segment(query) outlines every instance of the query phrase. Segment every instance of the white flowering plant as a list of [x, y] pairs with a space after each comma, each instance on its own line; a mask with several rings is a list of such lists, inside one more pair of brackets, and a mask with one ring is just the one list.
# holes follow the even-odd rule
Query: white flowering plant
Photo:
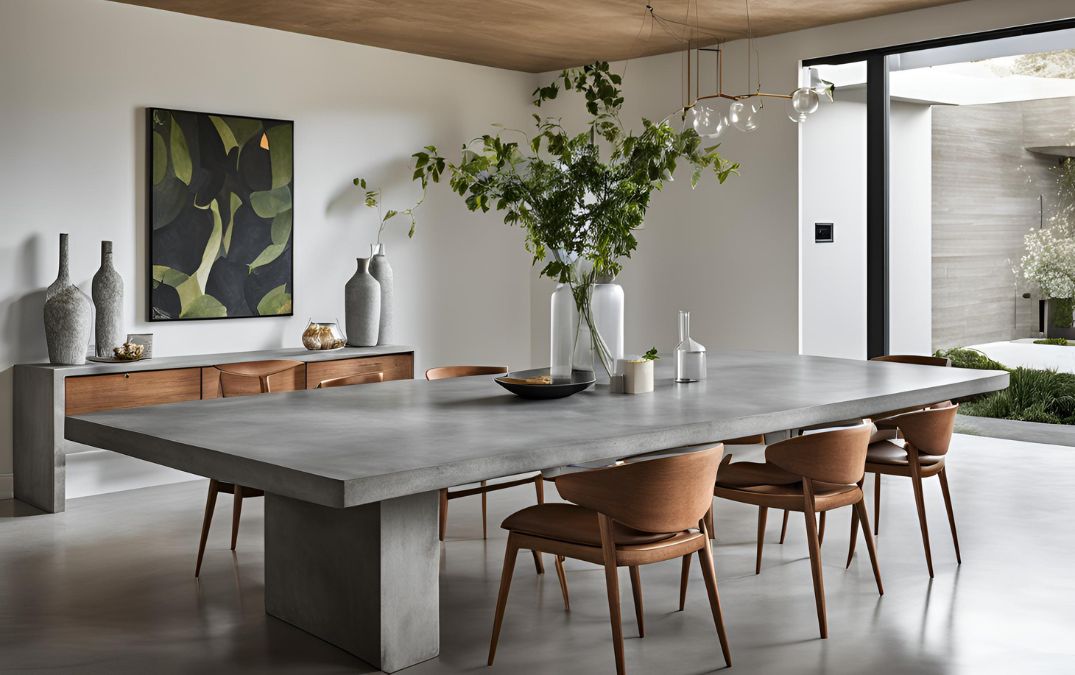
[[1028, 280], [1038, 285], [1043, 296], [1047, 298], [1072, 298], [1075, 294], [1075, 238], [1068, 236], [1057, 228], [1050, 227], [1028, 232], [1024, 239], [1025, 251], [1020, 264], [1023, 276]]
[[1023, 277], [1037, 285], [1046, 299], [1066, 299], [1075, 298], [1075, 163], [1069, 158], [1055, 169], [1056, 183], [1056, 211], [1050, 218], [1048, 227], [1029, 231], [1024, 238], [1025, 253], [1021, 259], [1020, 266]]

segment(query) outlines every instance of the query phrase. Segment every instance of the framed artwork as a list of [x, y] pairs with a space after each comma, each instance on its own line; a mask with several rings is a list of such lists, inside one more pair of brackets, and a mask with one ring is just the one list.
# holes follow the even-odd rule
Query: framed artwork
[[147, 108], [148, 239], [149, 321], [164, 321], [283, 316], [293, 315], [293, 248], [294, 230], [293, 121], [153, 108]]

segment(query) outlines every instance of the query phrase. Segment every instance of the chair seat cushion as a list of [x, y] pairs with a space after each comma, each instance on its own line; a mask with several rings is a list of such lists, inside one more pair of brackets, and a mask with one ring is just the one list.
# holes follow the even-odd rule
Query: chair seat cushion
[[750, 462], [734, 462], [720, 467], [717, 476], [717, 485], [724, 487], [743, 487], [765, 485], [789, 485], [801, 483], [801, 478], [795, 474], [785, 471], [770, 463]]
[[[866, 464], [876, 464], [898, 466], [908, 466], [909, 464], [906, 451], [902, 445], [896, 442], [886, 440], [870, 444], [867, 453]], [[943, 462], [943, 456], [919, 455], [920, 466], [932, 466]]]
[[[503, 521], [502, 528], [511, 531], [546, 538], [590, 546], [601, 546], [600, 532], [597, 512], [572, 504], [550, 503], [527, 507], [511, 515]], [[632, 546], [650, 544], [670, 539], [682, 533], [667, 533], [655, 534], [638, 531], [615, 522], [614, 535], [617, 546]]]

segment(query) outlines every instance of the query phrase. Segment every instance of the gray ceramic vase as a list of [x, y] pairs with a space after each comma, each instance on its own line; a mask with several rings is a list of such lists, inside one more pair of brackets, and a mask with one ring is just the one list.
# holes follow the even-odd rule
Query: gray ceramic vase
[[381, 313], [381, 288], [379, 283], [370, 273], [370, 258], [357, 258], [357, 271], [347, 283], [345, 287], [345, 322], [348, 344], [352, 346], [374, 346], [378, 344], [378, 336]]
[[370, 274], [379, 282], [381, 295], [379, 328], [377, 344], [381, 345], [390, 344], [395, 339], [394, 324], [393, 271], [387, 259], [384, 244], [371, 245], [372, 255], [369, 266]]
[[112, 265], [112, 241], [101, 241], [101, 267], [94, 276], [92, 282], [92, 297], [95, 310], [95, 348], [97, 357], [112, 357], [114, 353], [113, 348], [123, 345], [125, 338], [122, 327], [123, 281]]
[[50, 363], [58, 365], [84, 365], [93, 322], [93, 310], [89, 297], [78, 287], [70, 283], [68, 267], [68, 234], [62, 234], [60, 241], [60, 266], [57, 280], [46, 289], [46, 300], [43, 314], [46, 340]]

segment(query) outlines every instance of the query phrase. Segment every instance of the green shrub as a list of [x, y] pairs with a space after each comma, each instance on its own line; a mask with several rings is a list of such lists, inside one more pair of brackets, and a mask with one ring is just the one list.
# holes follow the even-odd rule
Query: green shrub
[[[1009, 386], [1006, 390], [995, 392], [962, 404], [959, 412], [967, 415], [1043, 423], [1075, 425], [1075, 373], [1023, 368], [1011, 369], [992, 359], [979, 350], [958, 347], [946, 350], [938, 350], [934, 355], [951, 359], [953, 367], [990, 370], [1004, 370], [1010, 373]], [[1068, 344], [1066, 340], [1056, 339], [1036, 342], [1050, 344]]]
[[959, 347], [949, 349], [936, 351], [934, 355], [939, 357], [951, 359], [953, 367], [963, 368], [990, 370], [1010, 370], [1000, 363], [990, 358], [982, 352], [975, 349]]
[[1059, 346], [1072, 346], [1067, 339], [1062, 337], [1060, 338], [1048, 338], [1036, 340], [1035, 339], [1034, 344], [1052, 345]]
[[1010, 371], [1010, 383], [1007, 390], [990, 394], [980, 399], [964, 403], [960, 411], [970, 415], [1057, 424], [1075, 424], [1075, 374], [1046, 370], [1017, 368]]

